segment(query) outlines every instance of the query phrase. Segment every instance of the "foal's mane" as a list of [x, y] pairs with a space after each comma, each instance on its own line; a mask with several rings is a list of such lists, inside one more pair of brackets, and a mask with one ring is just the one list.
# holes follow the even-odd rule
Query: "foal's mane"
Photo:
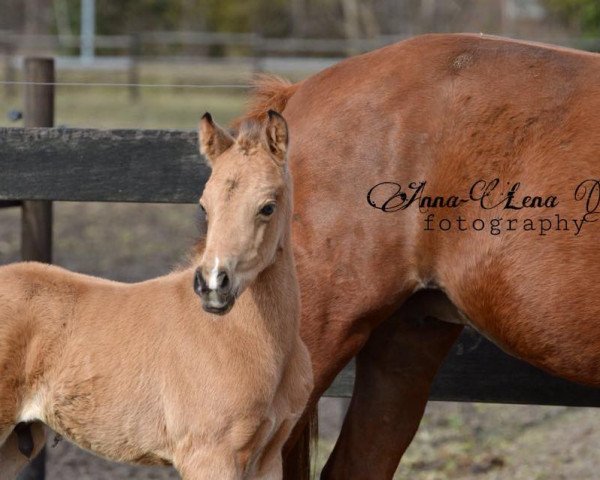
[[[245, 114], [233, 120], [230, 126], [233, 136], [236, 137], [241, 134], [251, 140], [255, 139], [260, 129], [260, 127], [266, 119], [268, 110], [274, 110], [280, 113], [283, 111], [289, 99], [296, 91], [301, 83], [295, 84], [281, 77], [270, 74], [260, 74], [255, 76], [252, 82], [251, 96]], [[198, 255], [201, 255], [205, 246], [205, 239], [202, 235], [195, 244], [192, 254], [191, 259]]]

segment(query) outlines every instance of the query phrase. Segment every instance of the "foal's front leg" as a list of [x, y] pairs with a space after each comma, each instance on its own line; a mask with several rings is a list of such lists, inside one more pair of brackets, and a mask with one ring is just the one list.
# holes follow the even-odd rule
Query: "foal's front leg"
[[283, 463], [282, 452], [283, 446], [289, 435], [296, 421], [296, 418], [283, 421], [280, 427], [264, 450], [255, 475], [251, 480], [281, 480], [283, 476]]
[[186, 448], [184, 452], [181, 452], [177, 455], [174, 463], [183, 480], [244, 480], [243, 476], [236, 464], [235, 456], [230, 448], [218, 446], [210, 447], [202, 447], [198, 448]]
[[37, 422], [30, 425], [33, 444], [33, 449], [29, 459], [19, 450], [19, 440], [18, 436], [14, 431], [8, 435], [5, 442], [0, 445], [0, 480], [14, 480], [21, 471], [29, 462], [37, 456], [43, 447], [45, 442], [45, 432], [43, 424]]

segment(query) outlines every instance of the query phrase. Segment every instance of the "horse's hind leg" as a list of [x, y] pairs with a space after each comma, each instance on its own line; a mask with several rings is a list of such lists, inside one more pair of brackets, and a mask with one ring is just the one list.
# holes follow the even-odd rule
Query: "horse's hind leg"
[[321, 475], [321, 479], [358, 479], [387, 480], [392, 479], [402, 456], [412, 440], [421, 420], [428, 397], [430, 385], [436, 372], [461, 330], [461, 326], [429, 319], [411, 318], [407, 310], [403, 307], [396, 315], [378, 327], [373, 333], [357, 357], [355, 386], [350, 406], [338, 442]]
[[35, 422], [29, 425], [31, 434], [32, 446], [29, 458], [22, 453], [22, 450], [29, 451], [29, 449], [24, 449], [24, 433], [19, 434], [13, 430], [8, 435], [5, 442], [0, 447], [0, 471], [2, 474], [0, 478], [3, 480], [14, 480], [27, 463], [38, 455], [45, 443], [45, 433], [44, 424]]

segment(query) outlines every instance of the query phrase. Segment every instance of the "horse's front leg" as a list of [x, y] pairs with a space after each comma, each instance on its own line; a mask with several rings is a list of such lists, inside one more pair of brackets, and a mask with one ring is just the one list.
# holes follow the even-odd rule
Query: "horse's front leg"
[[417, 430], [427, 402], [430, 386], [435, 374], [461, 330], [462, 326], [411, 316], [410, 307], [405, 306], [375, 330], [357, 357], [355, 385], [352, 400], [338, 441], [320, 477], [329, 480], [335, 479], [380, 480], [392, 479], [403, 454], [410, 444]]

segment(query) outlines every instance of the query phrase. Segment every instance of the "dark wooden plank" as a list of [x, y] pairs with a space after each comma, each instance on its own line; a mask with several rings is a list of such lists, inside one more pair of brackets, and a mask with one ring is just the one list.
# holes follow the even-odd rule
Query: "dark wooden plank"
[[0, 200], [0, 209], [4, 208], [19, 207], [22, 205], [22, 202], [18, 200]]
[[[549, 375], [530, 365], [504, 353], [497, 347], [471, 329], [466, 329], [457, 342], [437, 375], [429, 399], [436, 400], [506, 403], [579, 406], [600, 406], [600, 389], [586, 387]], [[327, 395], [351, 397], [354, 374], [353, 364], [350, 364], [336, 379], [328, 391]]]
[[554, 405], [589, 406], [600, 406], [600, 389], [583, 386], [548, 374], [524, 362], [504, 353], [495, 345], [471, 329], [466, 329], [457, 342], [447, 360], [437, 375], [431, 394], [432, 399], [510, 403], [530, 403]]
[[209, 175], [209, 169], [201, 159], [197, 144], [197, 133], [189, 131], [134, 130], [53, 129], [0, 128], [0, 200], [24, 199], [29, 200], [100, 201], [167, 203], [196, 203]]

